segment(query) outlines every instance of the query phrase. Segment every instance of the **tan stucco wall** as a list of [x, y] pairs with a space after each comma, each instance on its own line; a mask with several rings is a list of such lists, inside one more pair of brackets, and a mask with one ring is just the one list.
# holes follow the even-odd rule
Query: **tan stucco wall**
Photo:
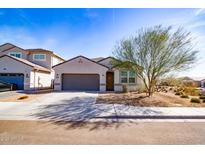
[[31, 71], [30, 74], [30, 87], [31, 89], [35, 89], [36, 87], [36, 89], [43, 88], [51, 87], [52, 77], [50, 73], [39, 72], [35, 71]]
[[[52, 59], [52, 55], [50, 53], [44, 52], [34, 52], [36, 53], [30, 53], [28, 57], [28, 60], [34, 63], [42, 66], [50, 69], [52, 68], [51, 59]], [[46, 56], [46, 60], [45, 61], [35, 60], [33, 59], [33, 55], [35, 54], [45, 54]]]
[[51, 61], [51, 65], [53, 66], [58, 64], [62, 62], [64, 61], [62, 60], [61, 59], [56, 57], [57, 56], [52, 56]]
[[3, 52], [0, 52], [0, 56], [7, 55], [9, 55], [10, 52], [20, 52], [22, 54], [22, 58], [25, 59], [29, 58], [28, 57], [27, 53], [28, 55], [28, 52], [22, 49], [16, 47], [14, 48], [13, 48]]
[[61, 90], [62, 86], [61, 80], [63, 72], [64, 73], [68, 73], [85, 74], [99, 74], [100, 78], [100, 91], [105, 91], [106, 87], [105, 88], [106, 80], [106, 72], [108, 69], [108, 68], [101, 66], [82, 57], [79, 57], [71, 61], [64, 63], [53, 68], [55, 70], [55, 74], [54, 89], [57, 90]]
[[30, 88], [30, 72], [32, 71], [32, 67], [29, 66], [17, 61], [12, 59], [8, 57], [3, 57], [1, 58], [0, 59], [0, 73], [20, 73], [24, 74], [24, 89], [27, 90]]

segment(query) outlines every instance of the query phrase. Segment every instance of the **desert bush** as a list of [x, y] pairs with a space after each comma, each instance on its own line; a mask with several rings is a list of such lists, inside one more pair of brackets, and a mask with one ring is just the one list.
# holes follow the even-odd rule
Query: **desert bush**
[[205, 99], [205, 96], [201, 96], [198, 98], [202, 99]]
[[181, 98], [189, 98], [189, 96], [187, 95], [181, 95]]
[[178, 87], [177, 90], [177, 92], [184, 91], [184, 88], [182, 87]]
[[185, 87], [184, 89], [184, 93], [187, 95], [195, 96], [199, 96], [200, 92], [199, 90], [193, 87]]
[[127, 85], [123, 85], [122, 88], [123, 93], [127, 93], [128, 91]]
[[190, 102], [195, 103], [200, 103], [201, 102], [200, 99], [196, 98], [192, 98], [190, 101]]
[[182, 95], [184, 93], [180, 92], [176, 92], [175, 95]]
[[203, 99], [203, 103], [205, 103], [205, 99]]

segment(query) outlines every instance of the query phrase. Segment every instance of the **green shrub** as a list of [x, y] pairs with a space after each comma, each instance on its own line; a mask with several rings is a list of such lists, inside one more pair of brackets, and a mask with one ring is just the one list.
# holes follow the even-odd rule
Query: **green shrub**
[[201, 96], [198, 98], [202, 99], [205, 99], [205, 96]]
[[187, 95], [181, 95], [181, 98], [189, 98], [189, 96]]
[[193, 103], [200, 103], [201, 102], [200, 99], [196, 98], [192, 98], [190, 101]]

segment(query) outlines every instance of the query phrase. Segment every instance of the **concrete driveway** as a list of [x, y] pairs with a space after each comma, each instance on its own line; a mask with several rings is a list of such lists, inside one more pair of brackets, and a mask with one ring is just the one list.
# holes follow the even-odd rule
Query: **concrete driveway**
[[163, 117], [160, 119], [179, 119], [176, 117], [179, 117], [186, 120], [188, 116], [188, 119], [194, 119], [193, 116], [196, 119], [205, 120], [205, 112], [204, 108], [178, 107], [168, 107], [170, 108], [162, 107], [137, 107], [125, 105], [113, 104], [96, 104], [96, 99], [99, 93], [85, 92], [53, 92], [43, 95], [42, 95], [31, 102], [0, 102], [0, 120], [36, 120], [59, 121], [94, 121], [103, 120], [107, 122], [119, 121], [120, 118], [121, 121], [129, 119], [129, 121], [140, 119], [153, 119], [153, 116]]
[[0, 102], [0, 120], [43, 120], [66, 121], [85, 121], [97, 116], [111, 115], [116, 114], [112, 105], [95, 104], [98, 94], [94, 92], [95, 93], [87, 92], [51, 92], [53, 93], [46, 94], [36, 99], [31, 102]]

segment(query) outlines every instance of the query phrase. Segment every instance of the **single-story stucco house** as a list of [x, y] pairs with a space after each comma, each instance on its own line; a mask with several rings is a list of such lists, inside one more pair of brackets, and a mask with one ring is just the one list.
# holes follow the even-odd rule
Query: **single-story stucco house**
[[82, 56], [78, 56], [63, 62], [54, 66], [53, 65], [54, 72], [55, 70], [54, 90], [59, 91], [63, 90], [82, 91], [122, 91], [123, 89], [123, 85], [126, 85], [129, 91], [133, 91], [139, 89], [142, 85], [142, 81], [137, 77], [136, 73], [132, 71], [122, 70], [117, 69], [112, 67], [112, 57], [102, 58], [98, 58], [90, 59], [86, 57]]
[[43, 49], [24, 49], [14, 45], [10, 43], [7, 43], [0, 46], [0, 81], [9, 83], [14, 84], [16, 85], [18, 90], [31, 90], [48, 88], [52, 87], [54, 78], [54, 71], [51, 67], [55, 65], [63, 62], [65, 60], [59, 56], [55, 54], [51, 51]]

